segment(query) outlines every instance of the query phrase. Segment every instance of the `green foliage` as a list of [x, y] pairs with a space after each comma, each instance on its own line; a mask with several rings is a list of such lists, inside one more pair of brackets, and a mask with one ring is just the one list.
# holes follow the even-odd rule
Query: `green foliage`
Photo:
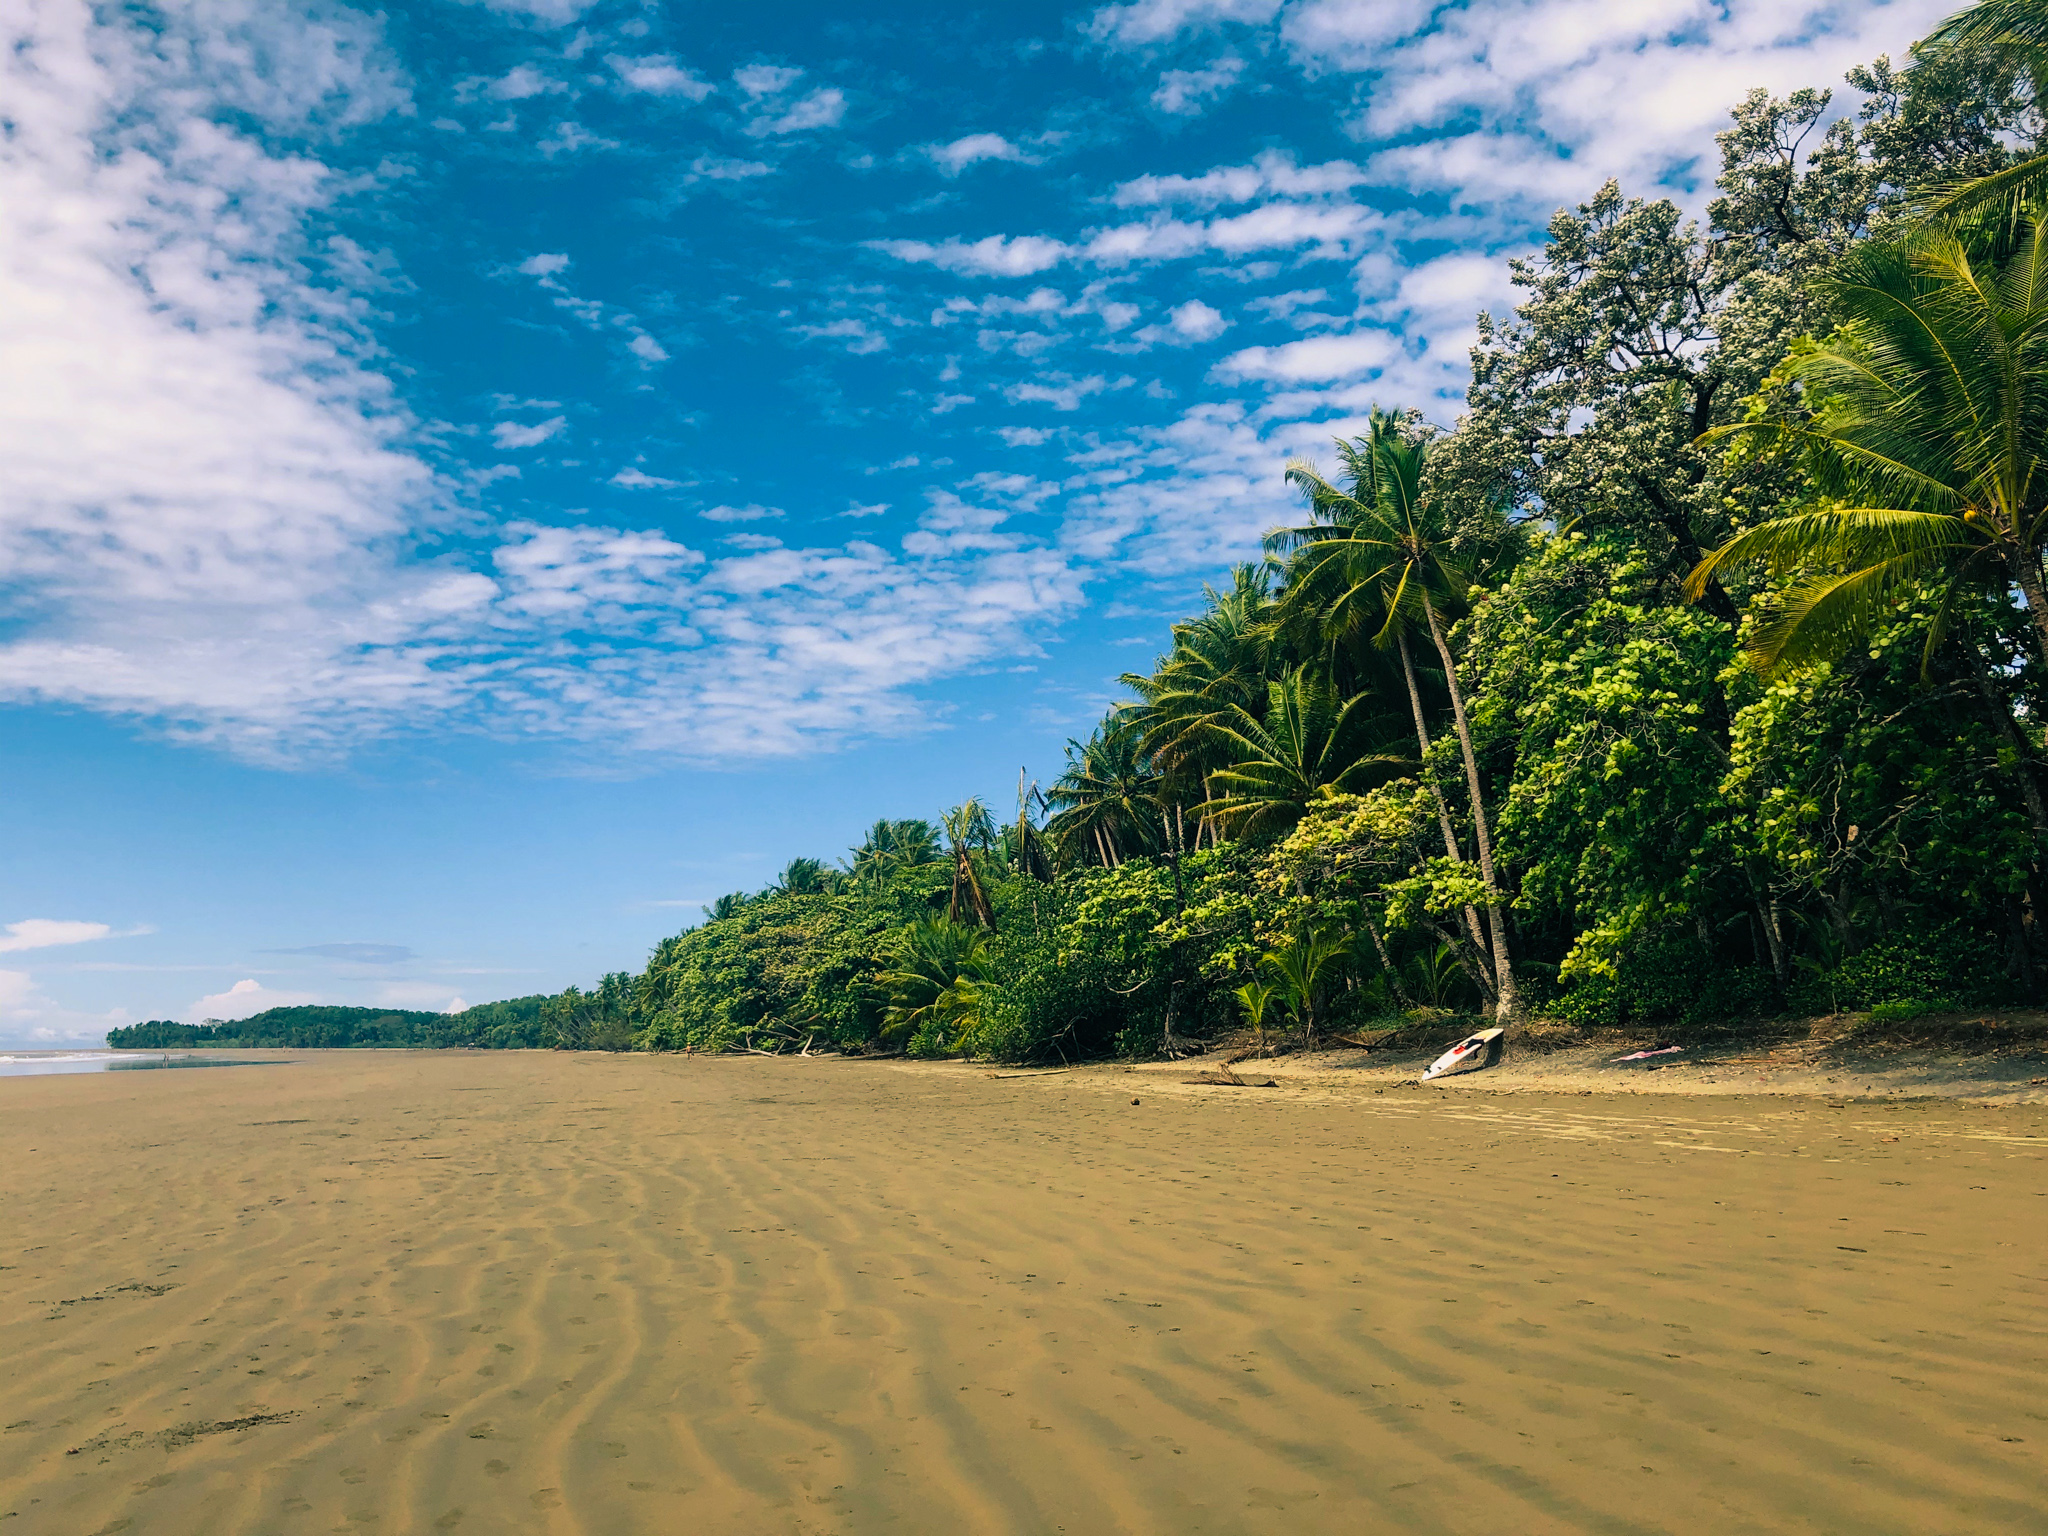
[[196, 1026], [158, 1019], [108, 1031], [107, 1043], [112, 1049], [267, 1048], [294, 1049], [381, 1048], [533, 1048], [552, 1043], [542, 1027], [541, 1017], [546, 998], [535, 996], [481, 1005], [453, 1014], [330, 1005], [301, 1005], [271, 1009], [239, 1021], [210, 1021]]
[[941, 917], [916, 921], [895, 940], [888, 957], [888, 967], [877, 976], [876, 984], [887, 996], [880, 1037], [884, 1044], [905, 1044], [912, 1056], [943, 1056], [978, 1023], [982, 995], [992, 975], [991, 939], [987, 931]]
[[951, 870], [935, 860], [906, 858], [891, 871], [888, 858], [866, 864], [854, 887], [833, 895], [767, 895], [659, 945], [631, 1001], [635, 1045], [650, 1050], [723, 1050], [753, 1044], [765, 1049], [800, 1044], [809, 1038], [846, 1048], [867, 1048], [879, 1038], [884, 1004], [876, 985], [899, 930], [943, 905]]
[[1615, 955], [1607, 972], [1583, 973], [1554, 1004], [1553, 1011], [1562, 1019], [1585, 1026], [1606, 1027], [1644, 1023], [1696, 1024], [1719, 1020], [1740, 1020], [1772, 1015], [1782, 1007], [1778, 989], [1770, 972], [1757, 966], [1729, 965], [1718, 960], [1693, 938], [1669, 934], [1639, 934]]
[[1832, 980], [1843, 1009], [1860, 1011], [1909, 1002], [1925, 1013], [1982, 1006], [2007, 1000], [2008, 988], [2001, 983], [2002, 957], [1998, 943], [1960, 924], [1947, 924], [1926, 931], [1885, 937], [1844, 961]]

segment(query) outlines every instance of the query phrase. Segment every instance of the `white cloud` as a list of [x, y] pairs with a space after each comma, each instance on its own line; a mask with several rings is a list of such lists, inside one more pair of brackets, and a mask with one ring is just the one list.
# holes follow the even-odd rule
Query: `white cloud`
[[429, 980], [389, 982], [380, 985], [376, 993], [376, 1005], [389, 1008], [447, 1013], [459, 1012], [470, 1006], [457, 991], [446, 984]]
[[492, 10], [530, 17], [546, 25], [563, 26], [575, 21], [594, 4], [596, 0], [483, 0], [484, 4]]
[[621, 469], [611, 477], [608, 483], [624, 488], [635, 489], [664, 489], [678, 487], [681, 482], [648, 474], [636, 467], [628, 466]]
[[1169, 320], [1173, 330], [1180, 336], [1190, 341], [1198, 342], [1213, 339], [1231, 324], [1219, 311], [1199, 300], [1191, 300], [1170, 311]]
[[958, 274], [986, 276], [1023, 276], [1045, 271], [1067, 257], [1070, 249], [1060, 241], [1036, 236], [1007, 237], [998, 235], [971, 242], [952, 239], [936, 244], [899, 239], [868, 242], [870, 247], [907, 262], [927, 263]]
[[891, 503], [857, 504], [850, 506], [838, 515], [843, 518], [862, 519], [881, 515], [889, 511]]
[[772, 174], [773, 167], [763, 162], [705, 154], [699, 156], [690, 163], [690, 174], [694, 177], [711, 180], [744, 180]]
[[1099, 374], [1080, 378], [1055, 373], [1036, 380], [1024, 381], [1010, 386], [1006, 393], [1012, 403], [1045, 403], [1059, 411], [1068, 412], [1076, 410], [1086, 398], [1128, 384], [1129, 379], [1114, 383]]
[[519, 64], [503, 76], [493, 80], [485, 87], [485, 93], [494, 99], [508, 101], [524, 100], [538, 96], [565, 92], [568, 88], [564, 83], [548, 76], [531, 64]]
[[786, 91], [802, 77], [804, 71], [793, 67], [756, 64], [735, 69], [732, 79], [748, 97], [755, 98], [778, 95]]
[[1227, 55], [1197, 70], [1168, 70], [1161, 74], [1151, 98], [1153, 106], [1173, 115], [1199, 115], [1214, 100], [1232, 89], [1244, 73], [1244, 60]]
[[654, 364], [668, 360], [669, 354], [653, 337], [643, 332], [633, 336], [627, 349], [644, 362]]
[[692, 101], [701, 101], [711, 94], [714, 88], [710, 82], [677, 63], [672, 56], [662, 55], [634, 58], [611, 55], [606, 60], [623, 86], [629, 90], [664, 96], [680, 96]]
[[[1367, 70], [1381, 67], [1388, 45], [1402, 39], [1429, 21], [1438, 0], [1308, 0], [1289, 9], [1281, 25], [1281, 35], [1297, 57], [1314, 61], [1321, 66]], [[1639, 13], [1646, 18], [1654, 14], [1658, 0], [1651, 0]]]
[[786, 514], [782, 509], [753, 504], [742, 506], [720, 505], [702, 511], [699, 515], [709, 521], [720, 523], [741, 523], [782, 519]]
[[556, 123], [550, 132], [538, 142], [535, 146], [544, 157], [551, 159], [562, 154], [575, 153], [585, 149], [619, 148], [618, 142], [592, 132], [574, 120], [565, 119]]
[[0, 952], [13, 952], [93, 941], [110, 936], [114, 932], [108, 924], [93, 922], [41, 919], [28, 919], [6, 925], [6, 937], [0, 939]]
[[[1374, 83], [1354, 128], [1362, 135], [1385, 140], [1432, 128], [1428, 139], [1375, 160], [1375, 171], [1416, 190], [1448, 190], [1465, 206], [1497, 203], [1520, 218], [1565, 198], [1585, 197], [1610, 174], [1639, 189], [1667, 178], [1698, 180], [1713, 164], [1712, 134], [1725, 123], [1726, 109], [1753, 85], [1779, 91], [1838, 80], [1844, 68], [1885, 51], [1897, 56], [1955, 7], [1947, 0], [1661, 0], [1638, 6], [1601, 5], [1582, 0], [1484, 0], [1440, 11], [1428, 30], [1418, 30], [1432, 9], [1416, 0], [1386, 5], [1324, 0], [1291, 10], [1281, 30], [1289, 48], [1307, 71], [1370, 70]], [[1470, 134], [1445, 136], [1442, 125], [1463, 119], [1476, 123]]]
[[1401, 354], [1400, 338], [1390, 331], [1366, 330], [1307, 338], [1277, 346], [1257, 346], [1243, 349], [1221, 360], [1213, 371], [1218, 378], [1290, 383], [1347, 379], [1385, 367]]
[[844, 94], [838, 88], [822, 87], [812, 91], [783, 110], [756, 117], [749, 123], [746, 131], [753, 136], [783, 135], [832, 127], [841, 121], [845, 108]]
[[512, 449], [536, 446], [558, 435], [566, 425], [566, 417], [558, 416], [530, 425], [503, 420], [492, 426], [493, 444], [500, 449]]
[[846, 104], [843, 92], [835, 87], [817, 87], [792, 102], [788, 94], [805, 73], [801, 69], [757, 63], [734, 70], [733, 79], [748, 99], [749, 121], [745, 132], [754, 137], [777, 136], [835, 126], [842, 120]]
[[188, 1006], [185, 1012], [187, 1018], [194, 1021], [210, 1019], [229, 1021], [244, 1019], [272, 1008], [307, 1004], [317, 1001], [317, 994], [267, 988], [253, 978], [244, 978], [223, 992], [204, 996]]
[[[730, 549], [714, 558], [645, 530], [482, 521], [427, 464], [367, 325], [363, 292], [318, 284], [315, 239], [332, 202], [361, 186], [313, 157], [328, 128], [405, 108], [406, 90], [367, 17], [219, 0], [198, 18], [174, 5], [149, 14], [49, 0], [0, 14], [0, 87], [10, 125], [0, 174], [0, 349], [0, 564], [20, 598], [0, 653], [0, 697], [81, 706], [264, 761], [305, 761], [405, 729], [457, 730], [700, 762], [796, 752], [838, 735], [916, 729], [926, 712], [912, 691], [962, 667], [1015, 652], [1032, 626], [1072, 610], [1083, 579], [1065, 551], [1040, 541], [916, 556], [868, 546]], [[632, 318], [564, 288], [567, 254], [529, 253], [518, 269], [561, 314], [631, 346]], [[273, 28], [295, 49], [289, 70], [257, 71], [238, 40], [245, 25]], [[965, 265], [999, 271], [1029, 267], [1044, 254], [1030, 239], [994, 242]], [[244, 990], [201, 1001], [200, 1013], [270, 1005]], [[1055, 400], [1108, 385], [1052, 379]], [[291, 154], [265, 147], [272, 128], [302, 146]], [[321, 27], [356, 29], [329, 47]]]
[[864, 355], [885, 349], [888, 344], [886, 337], [861, 318], [849, 316], [828, 322], [795, 326], [796, 333], [810, 339], [838, 341], [844, 344], [844, 350], [853, 355]]
[[1106, 6], [1093, 13], [1088, 30], [1097, 38], [1116, 46], [1141, 47], [1169, 41], [1188, 31], [1210, 31], [1230, 22], [1255, 25], [1269, 21], [1281, 9], [1281, 0], [1134, 0], [1127, 4]]
[[1368, 182], [1368, 174], [1353, 162], [1341, 160], [1303, 167], [1288, 154], [1266, 150], [1252, 164], [1217, 167], [1194, 177], [1146, 175], [1124, 182], [1116, 188], [1112, 198], [1118, 207], [1153, 206], [1187, 203], [1205, 207], [1248, 201], [1272, 195], [1300, 198], [1339, 195]]
[[976, 133], [945, 144], [932, 144], [924, 146], [924, 152], [947, 176], [958, 176], [968, 165], [987, 160], [1033, 163], [1027, 155], [1007, 138], [995, 133]]

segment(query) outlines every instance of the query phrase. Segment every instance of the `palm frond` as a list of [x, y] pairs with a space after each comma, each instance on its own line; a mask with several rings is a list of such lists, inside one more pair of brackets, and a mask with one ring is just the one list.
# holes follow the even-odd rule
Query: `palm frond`
[[1924, 570], [1951, 554], [1981, 544], [1965, 519], [1946, 514], [1882, 508], [1854, 508], [1801, 513], [1767, 521], [1739, 534], [1703, 559], [1686, 578], [1684, 592], [1689, 601], [1697, 601], [1709, 579], [1725, 569], [1754, 565], [1780, 575], [1803, 566], [1854, 563], [1859, 567], [1896, 559], [1916, 559]]

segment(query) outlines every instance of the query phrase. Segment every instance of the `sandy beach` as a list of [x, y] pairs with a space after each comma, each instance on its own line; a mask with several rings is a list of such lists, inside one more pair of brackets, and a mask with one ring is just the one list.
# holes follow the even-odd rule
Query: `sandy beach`
[[1103, 1067], [1049, 1075], [877, 1062], [495, 1054], [299, 1053], [286, 1065], [0, 1081], [0, 1355], [6, 1362], [0, 1530], [15, 1536], [271, 1533], [1008, 1532], [2048, 1532], [2048, 1105], [1418, 1089], [1316, 1080], [1252, 1092]]

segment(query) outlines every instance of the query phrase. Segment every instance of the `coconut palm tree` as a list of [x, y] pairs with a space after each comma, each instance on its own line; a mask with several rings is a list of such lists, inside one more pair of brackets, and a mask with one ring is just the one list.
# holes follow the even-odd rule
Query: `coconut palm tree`
[[1321, 1019], [1323, 1001], [1350, 951], [1347, 942], [1333, 935], [1300, 933], [1260, 958], [1260, 969], [1272, 978], [1274, 986], [1304, 1030], [1305, 1043], [1313, 1049]]
[[1238, 1000], [1246, 1021], [1252, 1029], [1259, 1043], [1263, 1046], [1265, 1039], [1265, 1021], [1276, 993], [1275, 987], [1268, 982], [1255, 979], [1235, 988], [1232, 995]]
[[[1447, 856], [1455, 862], [1466, 861], [1442, 786], [1430, 765], [1431, 735], [1411, 643], [1424, 622], [1419, 603], [1398, 601], [1406, 565], [1390, 566], [1384, 539], [1374, 537], [1377, 510], [1418, 500], [1427, 444], [1410, 440], [1403, 418], [1374, 407], [1367, 436], [1336, 443], [1349, 489], [1339, 492], [1303, 461], [1289, 466], [1288, 478], [1304, 491], [1313, 519], [1308, 525], [1275, 530], [1267, 536], [1267, 549], [1291, 551], [1287, 584], [1275, 610], [1275, 628], [1301, 649], [1323, 648], [1334, 666], [1347, 655], [1391, 649], [1395, 653], [1418, 745], [1424, 780], [1432, 795]], [[1475, 950], [1483, 955], [1489, 947], [1475, 908], [1466, 906], [1463, 919]]]
[[1054, 878], [1053, 864], [1040, 826], [1033, 818], [1033, 806], [1045, 809], [1045, 799], [1036, 781], [1027, 781], [1028, 770], [1021, 769], [1018, 784], [1018, 815], [1014, 826], [1003, 830], [1003, 860], [1013, 872], [1043, 884]]
[[1413, 766], [1407, 759], [1384, 750], [1385, 734], [1375, 698], [1363, 694], [1341, 703], [1327, 684], [1300, 667], [1268, 684], [1263, 721], [1235, 704], [1221, 710], [1210, 728], [1219, 742], [1233, 749], [1233, 765], [1208, 775], [1213, 789], [1222, 792], [1204, 807], [1239, 836], [1264, 837], [1282, 834], [1300, 820], [1312, 799], [1323, 790], [1356, 791]]
[[[1262, 710], [1273, 665], [1269, 572], [1262, 566], [1238, 565], [1227, 593], [1205, 586], [1206, 611], [1198, 618], [1172, 626], [1173, 647], [1150, 674], [1124, 673], [1121, 680], [1138, 698], [1118, 707], [1118, 719], [1139, 733], [1147, 760], [1161, 773], [1161, 798], [1179, 818], [1183, 807], [1209, 799], [1208, 774], [1229, 761], [1231, 748], [1213, 730], [1222, 712], [1233, 705], [1257, 715]], [[1206, 817], [1198, 823], [1195, 842], [1217, 830]]]
[[996, 926], [993, 911], [975, 863], [994, 849], [997, 841], [996, 829], [988, 809], [978, 797], [974, 797], [944, 814], [942, 822], [954, 871], [947, 921], [959, 923], [963, 906], [980, 926], [991, 930]]
[[888, 967], [877, 976], [877, 984], [887, 996], [882, 1033], [885, 1043], [907, 1039], [928, 1027], [950, 1044], [961, 1030], [978, 1018], [982, 991], [993, 977], [993, 957], [989, 934], [983, 930], [939, 919], [923, 919], [906, 929], [889, 956]]
[[[1497, 1013], [1503, 1023], [1518, 1016], [1519, 1000], [1492, 844], [1491, 826], [1456, 663], [1448, 644], [1444, 607], [1462, 600], [1469, 584], [1467, 557], [1453, 548], [1452, 532], [1424, 490], [1430, 439], [1400, 430], [1400, 420], [1377, 412], [1371, 437], [1348, 446], [1346, 461], [1357, 494], [1337, 488], [1304, 459], [1290, 462], [1286, 478], [1304, 494], [1319, 519], [1309, 530], [1276, 530], [1269, 538], [1269, 548], [1296, 547], [1309, 569], [1337, 561], [1344, 577], [1325, 622], [1341, 630], [1381, 616], [1375, 639], [1405, 640], [1404, 620], [1427, 634], [1439, 657], [1464, 764], [1480, 873], [1488, 894], [1488, 923]], [[1418, 693], [1410, 693], [1420, 741], [1426, 741]], [[1459, 856], [1444, 810], [1447, 852]], [[1412, 662], [1404, 671], [1413, 687]]]
[[[1917, 68], [1948, 52], [1984, 50], [2000, 58], [2029, 79], [2036, 103], [2048, 96], [2048, 4], [2041, 0], [1981, 0], [1952, 16], [1916, 46]], [[1929, 191], [1921, 198], [1921, 216], [1927, 223], [1940, 224], [1978, 216], [2016, 223], [2028, 209], [2048, 201], [2048, 153], [2022, 157], [1992, 174]]]
[[880, 819], [870, 828], [861, 845], [852, 850], [851, 874], [862, 886], [872, 886], [905, 869], [938, 862], [941, 856], [938, 831], [921, 819]]
[[1114, 867], [1133, 854], [1147, 851], [1155, 846], [1161, 821], [1160, 777], [1146, 754], [1140, 732], [1112, 716], [1086, 742], [1068, 741], [1066, 766], [1045, 798], [1055, 810], [1046, 828], [1065, 852], [1086, 862], [1091, 856], [1106, 867]]
[[1959, 596], [1985, 588], [2021, 591], [2042, 660], [2048, 663], [2048, 585], [2041, 560], [2048, 531], [2048, 479], [2040, 454], [2048, 433], [2048, 228], [2029, 216], [2010, 240], [1966, 242], [1952, 233], [1901, 246], [1871, 242], [1852, 250], [1824, 285], [1846, 323], [1828, 341], [1797, 350], [1780, 372], [1802, 388], [1808, 420], [1733, 424], [1706, 434], [1702, 442], [1746, 436], [1799, 452], [1825, 500], [1819, 507], [1760, 522], [1712, 552], [1688, 577], [1686, 595], [1696, 597], [1716, 572], [1747, 566], [1790, 580], [1748, 642], [1752, 660], [1764, 671], [1800, 666], [1839, 652], [1860, 637], [1905, 593], [1932, 582], [1942, 594], [1926, 643], [1931, 656]]
[[772, 893], [783, 895], [826, 895], [831, 893], [837, 872], [828, 868], [821, 860], [799, 857], [791, 860], [770, 888]]

